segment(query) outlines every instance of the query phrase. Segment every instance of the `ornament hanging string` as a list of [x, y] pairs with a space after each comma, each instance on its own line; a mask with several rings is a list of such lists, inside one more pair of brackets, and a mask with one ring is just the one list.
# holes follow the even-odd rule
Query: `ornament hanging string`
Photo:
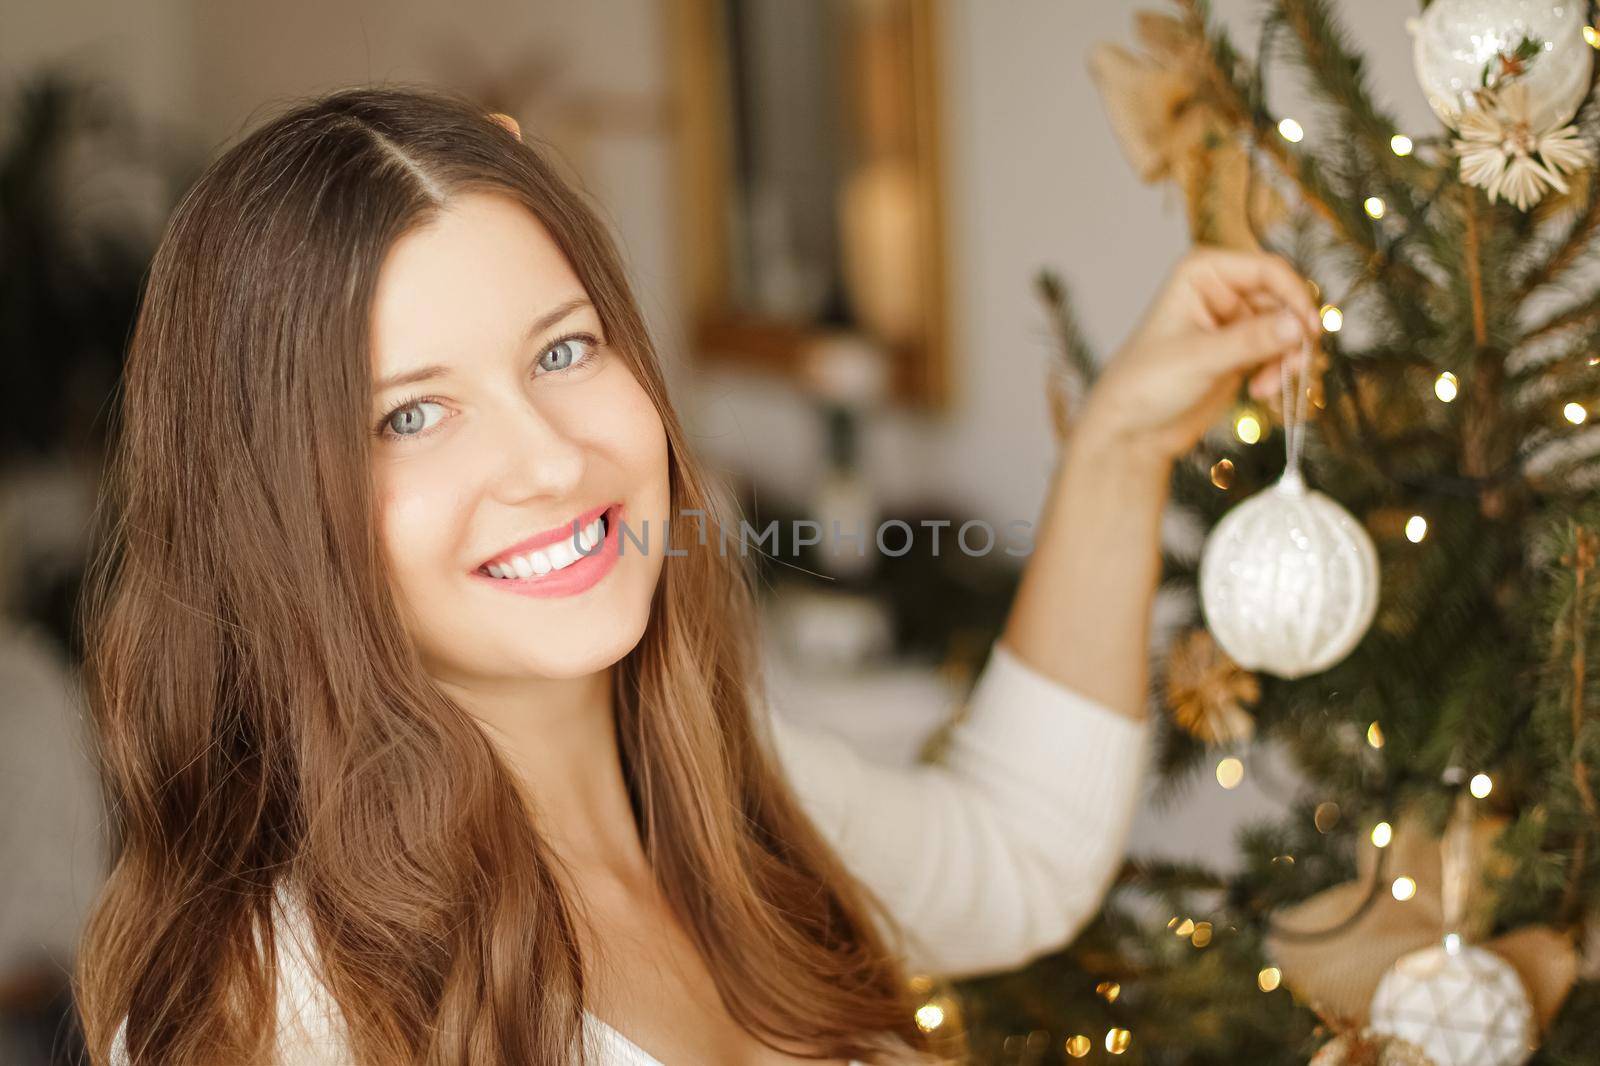
[[1282, 412], [1285, 440], [1286, 462], [1282, 483], [1285, 488], [1297, 491], [1305, 486], [1300, 464], [1305, 430], [1309, 369], [1311, 361], [1311, 342], [1308, 335], [1295, 355], [1284, 357], [1280, 370]]

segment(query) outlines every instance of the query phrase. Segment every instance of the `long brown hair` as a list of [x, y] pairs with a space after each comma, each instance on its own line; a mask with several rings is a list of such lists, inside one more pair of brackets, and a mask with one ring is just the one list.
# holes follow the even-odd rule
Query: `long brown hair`
[[[465, 98], [438, 90], [392, 86], [341, 90], [287, 110], [218, 158], [177, 206], [152, 265], [122, 384], [118, 432], [104, 496], [103, 538], [85, 598], [86, 679], [113, 836], [113, 870], [84, 935], [76, 979], [93, 1062], [105, 1063], [120, 1020], [133, 1064], [244, 1063], [269, 1059], [275, 1034], [274, 892], [290, 878], [315, 942], [318, 978], [337, 1003], [349, 1049], [360, 1062], [568, 1063], [582, 1025], [583, 975], [572, 901], [563, 899], [550, 854], [489, 738], [426, 675], [393, 606], [374, 510], [368, 450], [370, 304], [385, 251], [465, 190], [499, 190], [521, 201], [557, 240], [598, 311], [604, 331], [658, 407], [669, 440], [672, 514], [698, 509], [728, 522], [729, 500], [690, 455], [618, 255], [601, 221], [533, 144], [520, 142]], [[807, 819], [759, 737], [752, 581], [741, 552], [717, 550], [715, 536], [665, 560], [644, 639], [614, 670], [618, 737], [635, 812], [657, 878], [706, 959], [730, 1014], [762, 1039], [881, 1062], [887, 1047], [930, 1050], [878, 904], [847, 872]]]

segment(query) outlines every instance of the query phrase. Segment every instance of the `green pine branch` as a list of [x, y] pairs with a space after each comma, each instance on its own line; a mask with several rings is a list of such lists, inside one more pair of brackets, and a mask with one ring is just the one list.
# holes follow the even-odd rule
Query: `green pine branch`
[[1297, 187], [1305, 204], [1318, 213], [1341, 239], [1360, 253], [1365, 266], [1394, 284], [1416, 292], [1425, 286], [1426, 280], [1410, 263], [1390, 259], [1379, 245], [1363, 209], [1329, 181], [1319, 160], [1308, 151], [1293, 151], [1278, 132], [1278, 121], [1259, 103], [1260, 87], [1256, 73], [1240, 56], [1225, 31], [1212, 22], [1208, 0], [1177, 0], [1193, 32], [1206, 42], [1205, 71], [1213, 99], [1226, 118], [1251, 136], [1252, 140]]

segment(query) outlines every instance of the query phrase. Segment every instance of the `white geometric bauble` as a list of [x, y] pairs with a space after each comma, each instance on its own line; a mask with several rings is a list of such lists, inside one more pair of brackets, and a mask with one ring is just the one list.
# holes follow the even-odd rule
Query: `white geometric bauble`
[[1579, 0], [1434, 0], [1419, 17], [1406, 20], [1414, 39], [1413, 58], [1417, 78], [1431, 107], [1445, 124], [1454, 129], [1467, 102], [1464, 93], [1481, 88], [1484, 66], [1499, 53], [1512, 53], [1524, 36], [1539, 42], [1543, 51], [1529, 62], [1528, 71], [1519, 78], [1529, 86], [1532, 128], [1543, 131], [1564, 125], [1576, 112], [1589, 92], [1593, 50], [1583, 38], [1587, 5]]
[[1359, 642], [1373, 620], [1377, 606], [1379, 573], [1376, 549], [1362, 524], [1331, 498], [1308, 488], [1293, 468], [1277, 484], [1237, 504], [1214, 526], [1203, 548], [1199, 570], [1199, 590], [1206, 623], [1219, 645], [1241, 666], [1291, 679], [1321, 671], [1343, 659]]
[[1521, 1066], [1537, 1048], [1537, 1031], [1530, 999], [1515, 969], [1493, 952], [1452, 941], [1456, 946], [1453, 952], [1442, 946], [1429, 947], [1401, 958], [1379, 983], [1370, 1010], [1371, 1029], [1396, 1036], [1420, 1046], [1438, 1066]]

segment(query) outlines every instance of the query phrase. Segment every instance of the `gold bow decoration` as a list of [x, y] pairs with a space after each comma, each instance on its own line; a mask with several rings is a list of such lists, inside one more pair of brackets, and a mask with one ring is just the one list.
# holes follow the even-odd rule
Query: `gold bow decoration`
[[[1381, 884], [1377, 884], [1380, 849], [1368, 842], [1360, 845], [1357, 880], [1327, 890], [1274, 916], [1281, 933], [1268, 936], [1267, 952], [1282, 972], [1285, 985], [1337, 1031], [1358, 1030], [1367, 1023], [1368, 1009], [1380, 979], [1404, 955], [1439, 943], [1443, 935], [1447, 902], [1441, 842], [1419, 818], [1408, 815], [1394, 827]], [[1470, 828], [1472, 886], [1459, 926], [1463, 938], [1503, 957], [1519, 974], [1542, 1030], [1554, 1017], [1578, 976], [1578, 955], [1571, 937], [1549, 926], [1527, 926], [1483, 942], [1493, 902], [1483, 884], [1483, 874], [1497, 869], [1492, 844], [1507, 824], [1504, 818], [1479, 818]], [[1410, 878], [1415, 894], [1395, 893], [1391, 886], [1399, 878]], [[1314, 930], [1335, 930], [1328, 936], [1305, 936]]]
[[1183, 193], [1191, 236], [1194, 243], [1251, 250], [1259, 249], [1246, 210], [1253, 207], [1258, 225], [1268, 225], [1284, 215], [1283, 199], [1263, 179], [1250, 188], [1247, 138], [1210, 100], [1203, 56], [1206, 43], [1183, 19], [1151, 11], [1135, 13], [1135, 35], [1143, 51], [1137, 53], [1114, 43], [1100, 42], [1089, 53], [1089, 71], [1102, 96], [1111, 127], [1138, 176], [1146, 183], [1173, 180]]

